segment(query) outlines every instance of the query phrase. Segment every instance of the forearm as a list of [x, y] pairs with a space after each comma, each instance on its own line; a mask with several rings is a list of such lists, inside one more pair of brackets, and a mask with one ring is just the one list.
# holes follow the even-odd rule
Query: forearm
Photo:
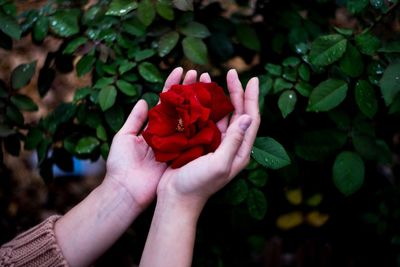
[[134, 202], [128, 191], [109, 179], [105, 179], [103, 183], [90, 193], [85, 199], [57, 221], [55, 228], [55, 232], [57, 240], [63, 254], [70, 266], [74, 267], [79, 266], [87, 266], [107, 250], [122, 234], [139, 214], [141, 210]]
[[181, 199], [160, 196], [158, 200], [143, 254], [140, 263], [140, 267], [187, 267], [191, 266], [196, 230], [197, 221], [204, 204], [202, 203], [195, 203]]

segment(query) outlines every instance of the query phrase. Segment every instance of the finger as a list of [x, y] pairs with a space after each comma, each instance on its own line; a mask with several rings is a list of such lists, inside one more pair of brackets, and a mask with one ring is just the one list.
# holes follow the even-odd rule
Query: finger
[[244, 111], [243, 92], [243, 88], [238, 76], [238, 75], [235, 69], [231, 69], [227, 74], [227, 84], [230, 96], [231, 101], [235, 109], [233, 115], [231, 119], [231, 122], [235, 121]]
[[183, 82], [184, 85], [189, 84], [195, 83], [197, 79], [197, 72], [194, 70], [189, 70], [186, 74], [184, 79]]
[[183, 68], [181, 67], [177, 67], [171, 72], [165, 82], [164, 87], [162, 91], [163, 92], [165, 92], [169, 90], [172, 85], [179, 84], [182, 78], [183, 70]]
[[199, 79], [200, 82], [209, 83], [211, 82], [211, 78], [209, 74], [207, 72], [202, 74], [201, 75]]
[[224, 166], [231, 166], [235, 158], [238, 151], [241, 146], [244, 139], [245, 134], [252, 122], [251, 116], [246, 115], [242, 115], [232, 124], [231, 124], [227, 130], [225, 137], [218, 148], [214, 153], [215, 158], [215, 162]]
[[138, 134], [147, 118], [147, 111], [148, 109], [147, 104], [145, 100], [139, 100], [133, 109], [122, 127], [119, 131], [119, 133], [124, 134], [131, 134], [136, 135]]
[[233, 164], [233, 169], [237, 169], [236, 171], [238, 172], [244, 167], [246, 162], [250, 155], [258, 130], [260, 123], [260, 119], [258, 101], [259, 87], [259, 83], [258, 78], [252, 78], [248, 83], [246, 87], [245, 96], [245, 113], [252, 118], [252, 122], [249, 128], [246, 132], [243, 142], [238, 152]]
[[217, 126], [221, 133], [225, 133], [227, 129], [229, 120], [229, 115], [225, 116], [224, 118], [217, 122]]

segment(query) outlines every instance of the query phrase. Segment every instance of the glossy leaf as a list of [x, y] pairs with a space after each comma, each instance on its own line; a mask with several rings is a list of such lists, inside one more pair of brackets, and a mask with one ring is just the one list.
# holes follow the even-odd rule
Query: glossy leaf
[[16, 90], [21, 88], [27, 85], [31, 80], [35, 72], [36, 66], [36, 61], [34, 61], [28, 64], [22, 64], [15, 68], [12, 73], [11, 76], [11, 84], [12, 88]]
[[157, 1], [156, 6], [156, 10], [159, 15], [163, 18], [167, 20], [172, 21], [174, 18], [175, 17], [173, 8], [172, 7], [172, 3], [169, 1]]
[[138, 5], [136, 1], [128, 0], [113, 0], [110, 5], [108, 11], [107, 9], [106, 15], [119, 16], [123, 16], [127, 14], [138, 7]]
[[208, 55], [207, 47], [203, 41], [201, 39], [193, 37], [185, 37], [182, 42], [183, 49], [185, 56], [189, 59], [194, 63], [201, 64], [203, 65], [208, 63]]
[[370, 33], [364, 33], [355, 36], [355, 41], [356, 45], [360, 51], [362, 53], [368, 55], [374, 55], [381, 45], [379, 39], [375, 36]]
[[263, 169], [257, 168], [259, 169], [251, 170], [248, 176], [248, 180], [254, 185], [258, 187], [262, 187], [266, 185], [268, 179], [268, 175], [266, 171]]
[[158, 53], [160, 57], [164, 57], [164, 56], [168, 55], [177, 44], [179, 39], [179, 35], [177, 32], [173, 31], [162, 36], [159, 41], [158, 46]]
[[257, 162], [267, 168], [278, 169], [288, 165], [292, 162], [291, 161], [283, 146], [274, 139], [270, 137], [258, 137], [255, 142], [253, 147], [252, 156]]
[[309, 99], [309, 103], [306, 111], [327, 111], [332, 109], [339, 105], [345, 98], [347, 93], [348, 88], [347, 83], [341, 80], [329, 79], [319, 84], [312, 92]]
[[91, 71], [96, 60], [96, 59], [94, 56], [90, 55], [84, 55], [79, 61], [76, 67], [76, 70], [79, 77], [80, 77], [90, 72]]
[[357, 49], [353, 45], [349, 44], [348, 43], [346, 51], [340, 61], [340, 67], [342, 71], [346, 74], [351, 77], [357, 77], [361, 75], [364, 69], [364, 66], [363, 61], [361, 55]]
[[365, 115], [370, 118], [373, 118], [374, 116], [378, 110], [378, 102], [374, 88], [366, 81], [365, 80], [362, 80], [358, 81], [355, 87], [355, 99], [357, 104], [359, 108], [364, 114]]
[[75, 52], [79, 47], [87, 43], [88, 41], [86, 37], [78, 37], [70, 41], [66, 47], [63, 52], [65, 54], [71, 54]]
[[151, 63], [147, 62], [143, 62], [138, 66], [139, 73], [145, 80], [151, 83], [157, 83], [162, 82], [162, 79], [161, 74], [157, 68], [156, 66], [155, 66]]
[[297, 96], [295, 92], [296, 91], [290, 90], [286, 91], [284, 91], [280, 96], [278, 102], [278, 106], [280, 110], [283, 117], [284, 118], [285, 118], [294, 110], [297, 100]]
[[35, 41], [40, 42], [44, 40], [48, 33], [49, 25], [49, 21], [48, 17], [44, 16], [42, 16], [38, 18], [34, 25], [33, 30], [33, 37]]
[[113, 86], [109, 86], [101, 89], [99, 93], [98, 98], [99, 103], [102, 110], [105, 111], [112, 107], [114, 104], [116, 99], [117, 93], [117, 91], [115, 87]]
[[61, 37], [68, 37], [73, 35], [79, 32], [79, 27], [78, 20], [79, 12], [76, 11], [78, 10], [66, 10], [60, 9], [55, 12], [49, 19], [50, 19], [50, 27], [54, 33]]
[[118, 80], [116, 83], [117, 86], [119, 90], [128, 96], [136, 96], [138, 93], [138, 89], [136, 85], [129, 83], [123, 80]]
[[100, 144], [99, 140], [97, 138], [88, 136], [90, 137], [84, 137], [79, 140], [75, 148], [76, 153], [80, 155], [84, 154], [88, 154], [94, 151]]
[[38, 107], [34, 101], [30, 98], [24, 95], [15, 95], [10, 98], [10, 99], [13, 104], [18, 108], [21, 110], [28, 111], [37, 111], [38, 109]]
[[249, 25], [241, 24], [236, 26], [236, 36], [239, 42], [240, 43], [247, 48], [258, 52], [261, 48], [261, 44], [257, 34], [253, 27]]
[[21, 36], [22, 32], [22, 31], [16, 19], [15, 18], [0, 11], [0, 30], [10, 37], [14, 39], [19, 40]]
[[333, 167], [333, 181], [336, 187], [340, 192], [346, 196], [352, 195], [353, 194], [360, 189], [364, 182], [365, 167], [363, 161], [358, 154], [348, 151], [344, 151], [339, 154], [336, 158]]
[[400, 91], [400, 62], [396, 62], [398, 63], [393, 63], [388, 66], [384, 72], [382, 77], [379, 83], [381, 90], [382, 95], [384, 99], [386, 105], [389, 106], [393, 101], [395, 97]]
[[155, 18], [156, 12], [155, 8], [152, 3], [151, 0], [141, 0], [139, 4], [138, 5], [137, 14], [138, 18], [145, 26], [149, 26], [153, 21]]
[[310, 59], [311, 63], [317, 66], [326, 66], [331, 64], [338, 60], [342, 57], [346, 50], [347, 45], [347, 41], [342, 35], [336, 34], [329, 35], [325, 35], [318, 38], [311, 44]]
[[117, 132], [122, 126], [125, 120], [124, 113], [120, 105], [114, 105], [113, 107], [109, 109], [104, 113], [105, 119], [107, 123], [114, 132]]
[[199, 38], [205, 38], [209, 36], [210, 34], [210, 33], [207, 27], [203, 24], [193, 21], [191, 21], [180, 29], [181, 31], [184, 35]]

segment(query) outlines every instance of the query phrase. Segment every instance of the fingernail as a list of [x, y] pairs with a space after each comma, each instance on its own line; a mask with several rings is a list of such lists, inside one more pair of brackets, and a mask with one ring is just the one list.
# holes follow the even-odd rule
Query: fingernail
[[240, 121], [239, 126], [243, 131], [243, 132], [247, 131], [247, 130], [251, 124], [252, 120], [250, 117], [246, 117], [244, 118]]

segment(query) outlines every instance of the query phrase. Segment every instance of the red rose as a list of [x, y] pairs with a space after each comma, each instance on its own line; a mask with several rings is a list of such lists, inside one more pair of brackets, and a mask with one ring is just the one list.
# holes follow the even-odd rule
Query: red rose
[[215, 124], [234, 109], [229, 99], [224, 93], [223, 89], [215, 83], [204, 83], [200, 82], [189, 85], [175, 85], [171, 87], [169, 91], [160, 94], [160, 103], [149, 111], [149, 124], [142, 134], [146, 141], [153, 150], [157, 161], [170, 163], [172, 168], [178, 168], [195, 159], [210, 152], [214, 152], [221, 142], [221, 133]]

